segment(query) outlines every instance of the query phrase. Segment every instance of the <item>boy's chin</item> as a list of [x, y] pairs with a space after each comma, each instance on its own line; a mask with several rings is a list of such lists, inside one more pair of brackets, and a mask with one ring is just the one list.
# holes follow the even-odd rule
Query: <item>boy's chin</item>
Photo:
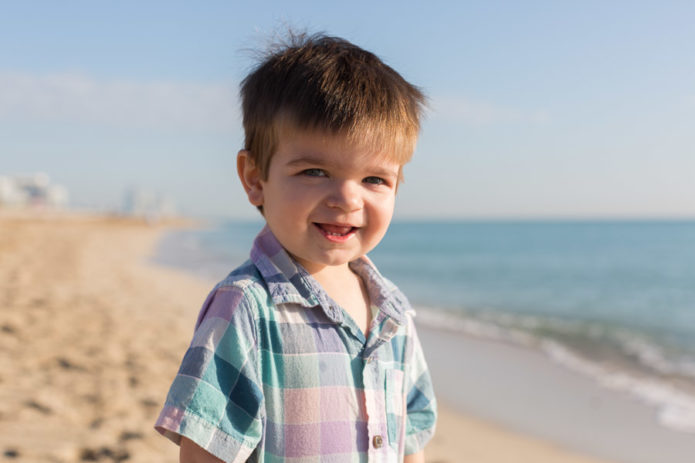
[[314, 273], [329, 268], [338, 269], [338, 268], [347, 266], [351, 262], [361, 257], [361, 255], [347, 254], [337, 256], [331, 256], [320, 259], [313, 259], [309, 260], [293, 255], [294, 259], [310, 273]]

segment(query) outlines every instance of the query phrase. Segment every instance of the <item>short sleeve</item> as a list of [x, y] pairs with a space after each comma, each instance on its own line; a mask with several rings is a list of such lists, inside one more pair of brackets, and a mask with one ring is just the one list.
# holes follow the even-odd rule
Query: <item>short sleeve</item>
[[407, 406], [405, 440], [405, 454], [408, 455], [416, 453], [423, 449], [434, 433], [436, 422], [436, 401], [430, 375], [411, 315], [408, 317], [408, 328], [409, 334], [406, 349], [406, 402]]
[[222, 287], [216, 289], [209, 295], [200, 312], [192, 342], [184, 356], [179, 370], [168, 393], [165, 405], [155, 425], [158, 431], [179, 445], [182, 435], [193, 441], [211, 454], [226, 461], [245, 462], [261, 440], [263, 399], [262, 386], [259, 374], [259, 359], [253, 301], [240, 287]]

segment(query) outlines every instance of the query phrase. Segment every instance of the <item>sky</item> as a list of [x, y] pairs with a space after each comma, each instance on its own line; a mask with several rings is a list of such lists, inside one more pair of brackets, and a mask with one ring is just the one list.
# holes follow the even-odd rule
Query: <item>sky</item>
[[430, 103], [413, 161], [405, 167], [405, 181], [398, 193], [396, 219], [695, 218], [695, 27], [695, 1], [643, 1], [456, 1], [444, 2], [360, 1], [340, 2], [294, 1], [18, 1], [0, 2], [0, 175], [43, 172], [68, 189], [72, 206], [109, 210], [119, 208], [127, 190], [136, 188], [171, 199], [183, 214], [210, 217], [250, 218], [258, 215], [246, 200], [236, 176], [235, 159], [243, 141], [238, 103], [238, 84], [255, 63], [255, 53], [288, 28], [339, 35], [371, 51], [427, 93]]

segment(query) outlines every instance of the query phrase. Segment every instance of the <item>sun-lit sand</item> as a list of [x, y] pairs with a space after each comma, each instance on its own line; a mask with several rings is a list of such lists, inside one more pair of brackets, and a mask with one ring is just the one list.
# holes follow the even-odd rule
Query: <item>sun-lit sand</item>
[[[177, 461], [177, 448], [154, 431], [152, 426], [190, 338], [197, 310], [212, 285], [176, 270], [154, 266], [147, 260], [164, 227], [124, 219], [58, 215], [46, 217], [0, 213], [0, 424], [0, 454], [3, 461], [40, 462], [111, 461], [156, 462]], [[515, 462], [589, 463], [596, 460], [576, 456], [546, 442], [512, 433], [478, 420], [456, 414], [443, 406], [437, 434], [428, 448], [428, 462], [510, 463]]]

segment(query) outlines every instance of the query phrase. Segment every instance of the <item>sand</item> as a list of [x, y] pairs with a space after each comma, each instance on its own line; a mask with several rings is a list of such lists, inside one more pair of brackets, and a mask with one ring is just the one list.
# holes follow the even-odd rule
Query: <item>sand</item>
[[[144, 462], [177, 461], [178, 448], [158, 434], [152, 427], [190, 338], [197, 311], [212, 284], [176, 270], [156, 266], [147, 260], [166, 225], [153, 226], [133, 220], [70, 215], [37, 216], [0, 213], [0, 457], [1, 461], [35, 462], [115, 461]], [[443, 404], [437, 433], [427, 450], [428, 462], [510, 463], [515, 462], [591, 463], [600, 461], [581, 457], [541, 440], [530, 438], [455, 412]]]
[[658, 409], [623, 391], [607, 388], [591, 377], [572, 370], [552, 360], [539, 349], [509, 343], [474, 337], [463, 333], [430, 328], [421, 324], [418, 331], [427, 356], [438, 397], [456, 409], [527, 435], [532, 435], [567, 449], [575, 449], [585, 454], [625, 463], [693, 463], [695, 459], [695, 435], [681, 432], [659, 425]]

